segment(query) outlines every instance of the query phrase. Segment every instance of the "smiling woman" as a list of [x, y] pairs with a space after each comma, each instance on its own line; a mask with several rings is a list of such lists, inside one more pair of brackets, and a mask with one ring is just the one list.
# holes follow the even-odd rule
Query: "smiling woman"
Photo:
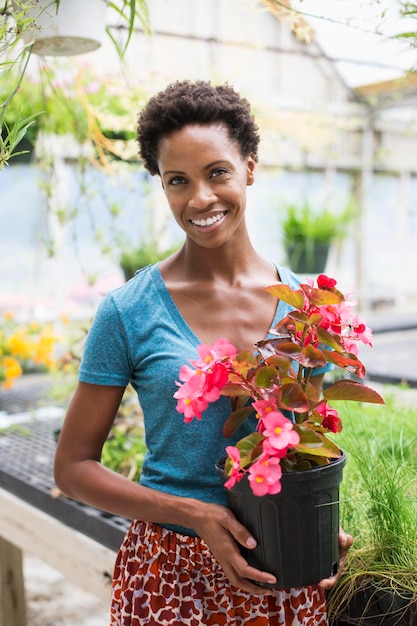
[[[223, 395], [207, 409], [207, 419], [184, 425], [178, 418], [174, 395], [178, 372], [184, 362], [194, 358], [199, 343], [212, 343], [223, 336], [240, 349], [252, 349], [255, 344], [271, 336], [270, 329], [282, 316], [284, 305], [265, 289], [278, 281], [295, 288], [300, 282], [293, 273], [264, 259], [253, 247], [245, 221], [247, 187], [254, 183], [259, 137], [249, 103], [231, 87], [185, 81], [172, 84], [151, 99], [139, 116], [138, 135], [141, 156], [149, 173], [160, 176], [169, 208], [186, 237], [182, 248], [159, 263], [142, 269], [127, 284], [109, 293], [100, 306], [88, 336], [79, 373], [79, 381], [59, 439], [55, 467], [56, 484], [69, 496], [133, 520], [119, 553], [114, 573], [111, 626], [138, 626], [146, 622], [189, 626], [255, 623], [259, 626], [302, 623], [327, 624], [324, 589], [334, 584], [335, 578], [301, 589], [266, 590], [259, 586], [276, 583], [275, 575], [250, 566], [240, 553], [239, 545], [253, 550], [257, 542], [228, 508], [221, 479], [216, 473], [215, 464], [226, 448], [254, 430], [257, 417], [247, 420], [229, 440], [223, 434], [223, 425], [230, 412], [230, 400]], [[111, 427], [128, 382], [136, 389], [143, 412], [147, 449], [139, 485], [104, 468], [99, 462], [103, 444]], [[342, 562], [352, 539], [340, 533]]]

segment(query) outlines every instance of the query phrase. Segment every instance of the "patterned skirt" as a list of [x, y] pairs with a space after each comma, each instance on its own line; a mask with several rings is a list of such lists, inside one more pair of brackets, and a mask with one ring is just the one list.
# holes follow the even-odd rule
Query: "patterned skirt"
[[221, 568], [202, 539], [179, 534], [147, 522], [133, 521], [127, 533], [116, 560], [113, 584], [111, 611], [111, 626], [199, 626], [203, 625], [222, 626], [323, 626], [327, 624], [325, 599], [323, 591], [317, 586], [297, 589], [277, 590], [271, 595], [252, 596], [230, 585]]

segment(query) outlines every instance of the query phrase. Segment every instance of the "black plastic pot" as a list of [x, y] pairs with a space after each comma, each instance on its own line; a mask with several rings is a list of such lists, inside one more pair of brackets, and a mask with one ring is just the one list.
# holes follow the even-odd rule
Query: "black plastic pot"
[[[258, 543], [255, 549], [249, 550], [242, 547], [242, 554], [251, 566], [273, 574], [277, 579], [277, 583], [267, 587], [280, 588], [291, 588], [312, 585], [337, 573], [339, 566], [339, 486], [341, 482], [346, 458], [344, 454], [329, 464], [297, 472], [285, 473], [281, 477], [282, 491], [277, 495], [254, 496], [246, 476], [230, 490], [226, 489], [228, 505], [238, 519], [253, 535]], [[224, 458], [216, 466], [218, 472], [223, 475]]]
[[291, 268], [295, 273], [308, 274], [319, 274], [324, 272], [327, 262], [330, 245], [326, 243], [311, 242], [311, 245], [310, 245], [297, 242], [292, 245], [288, 246], [287, 251], [288, 262]]
[[394, 589], [380, 589], [371, 583], [367, 586], [356, 590], [341, 612], [335, 617], [329, 616], [329, 624], [332, 626], [415, 626], [417, 623], [417, 599], [411, 593], [399, 589], [397, 594]]

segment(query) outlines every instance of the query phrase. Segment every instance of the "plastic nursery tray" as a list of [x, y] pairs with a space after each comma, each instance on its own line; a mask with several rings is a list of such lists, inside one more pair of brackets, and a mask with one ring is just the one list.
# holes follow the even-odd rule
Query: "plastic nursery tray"
[[129, 525], [129, 520], [121, 517], [112, 515], [90, 506], [84, 505], [62, 495], [54, 496], [53, 465], [56, 445], [55, 434], [61, 427], [61, 419], [34, 420], [28, 423], [14, 425], [0, 432], [0, 486], [30, 504], [111, 549], [117, 551]]

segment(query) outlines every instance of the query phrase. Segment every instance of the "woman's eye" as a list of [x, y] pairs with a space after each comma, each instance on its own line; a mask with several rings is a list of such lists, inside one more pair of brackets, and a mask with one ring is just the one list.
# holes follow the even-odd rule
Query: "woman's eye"
[[168, 184], [174, 186], [184, 183], [184, 178], [180, 176], [175, 176], [168, 180]]
[[222, 168], [217, 168], [214, 170], [213, 171], [211, 175], [213, 177], [218, 177], [228, 173], [229, 172], [226, 168], [220, 167]]

